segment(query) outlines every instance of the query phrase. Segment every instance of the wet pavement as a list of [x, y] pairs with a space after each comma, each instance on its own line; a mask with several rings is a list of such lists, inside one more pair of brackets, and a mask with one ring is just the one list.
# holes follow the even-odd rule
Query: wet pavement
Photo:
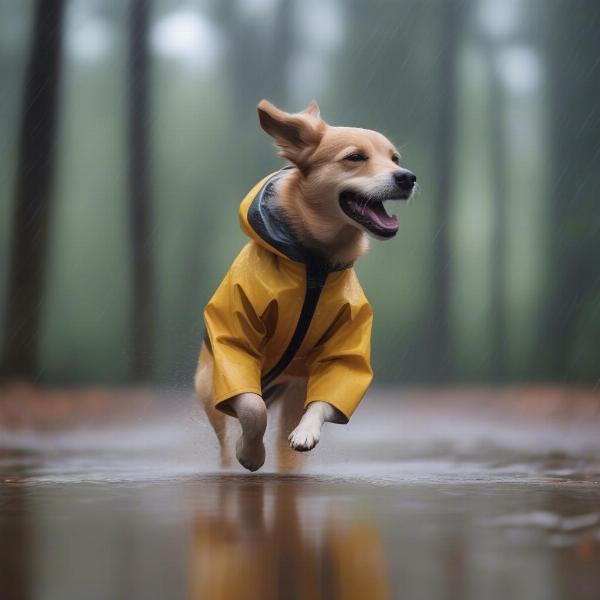
[[461, 599], [502, 598], [538, 600], [600, 598], [600, 406], [593, 402], [551, 398], [456, 396], [444, 400], [423, 394], [378, 393], [359, 412], [348, 427], [327, 425], [321, 445], [305, 461], [301, 474], [278, 474], [272, 457], [261, 473], [247, 474], [238, 468], [222, 473], [216, 466], [216, 445], [201, 414], [189, 398], [177, 398], [158, 419], [43, 433], [24, 429], [0, 432], [0, 519], [1, 597], [9, 599], [179, 599], [281, 598], [316, 599], [357, 598]]

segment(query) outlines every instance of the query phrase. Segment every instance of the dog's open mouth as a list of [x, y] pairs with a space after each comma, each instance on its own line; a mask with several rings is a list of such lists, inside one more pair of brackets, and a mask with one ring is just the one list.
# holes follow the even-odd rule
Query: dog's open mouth
[[[345, 214], [361, 225], [372, 234], [381, 238], [390, 238], [396, 235], [399, 228], [399, 221], [397, 216], [388, 214], [383, 204], [384, 200], [373, 199], [364, 196], [356, 192], [348, 191], [340, 193], [340, 205]], [[388, 200], [396, 200], [392, 198]]]

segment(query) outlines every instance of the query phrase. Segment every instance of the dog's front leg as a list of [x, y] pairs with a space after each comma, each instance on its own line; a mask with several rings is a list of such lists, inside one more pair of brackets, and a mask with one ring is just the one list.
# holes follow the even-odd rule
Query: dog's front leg
[[263, 439], [267, 424], [267, 411], [265, 403], [259, 395], [252, 393], [244, 393], [229, 399], [229, 406], [235, 414], [240, 422], [242, 432], [236, 444], [236, 456], [241, 465], [252, 472], [257, 470], [265, 463], [265, 450]]
[[345, 421], [340, 412], [329, 403], [321, 401], [310, 402], [299, 423], [289, 436], [290, 447], [295, 450], [302, 452], [308, 451], [314, 448], [320, 440], [322, 426], [326, 422], [340, 423]]

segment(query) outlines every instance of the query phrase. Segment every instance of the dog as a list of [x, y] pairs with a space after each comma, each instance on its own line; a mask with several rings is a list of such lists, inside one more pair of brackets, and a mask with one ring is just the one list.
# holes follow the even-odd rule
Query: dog
[[380, 133], [366, 129], [330, 126], [321, 118], [318, 104], [312, 100], [303, 112], [289, 114], [263, 99], [257, 106], [261, 128], [272, 137], [281, 155], [290, 165], [260, 181], [244, 199], [239, 210], [242, 229], [250, 238], [204, 310], [205, 333], [195, 378], [195, 388], [220, 443], [222, 467], [230, 466], [227, 414], [238, 419], [242, 430], [235, 447], [237, 460], [246, 470], [257, 471], [265, 462], [263, 438], [267, 424], [267, 408], [277, 400], [281, 400], [281, 442], [288, 440], [290, 449], [306, 453], [317, 445], [324, 422], [347, 423], [371, 383], [370, 348], [372, 312], [352, 265], [367, 251], [370, 237], [380, 240], [393, 239], [399, 228], [398, 218], [385, 210], [384, 200], [409, 200], [416, 186], [416, 175], [400, 166], [400, 155], [392, 143]]

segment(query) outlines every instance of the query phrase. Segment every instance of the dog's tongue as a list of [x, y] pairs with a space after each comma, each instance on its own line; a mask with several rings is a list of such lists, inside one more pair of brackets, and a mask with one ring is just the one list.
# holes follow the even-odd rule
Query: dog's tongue
[[399, 224], [398, 217], [394, 215], [389, 215], [385, 209], [382, 202], [373, 202], [368, 204], [361, 210], [362, 214], [379, 226], [385, 229], [397, 229]]

